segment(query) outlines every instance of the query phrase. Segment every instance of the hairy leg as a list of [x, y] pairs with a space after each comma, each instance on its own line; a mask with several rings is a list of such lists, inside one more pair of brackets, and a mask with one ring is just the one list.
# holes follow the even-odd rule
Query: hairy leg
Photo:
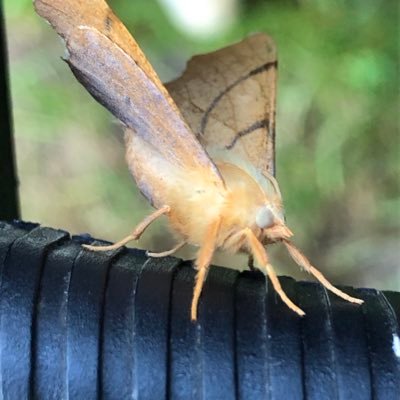
[[199, 299], [201, 294], [202, 290], [209, 268], [216, 245], [217, 237], [219, 229], [220, 223], [220, 218], [208, 227], [203, 242], [196, 259], [196, 267], [198, 271], [196, 276], [196, 280], [194, 288], [192, 301], [191, 308], [191, 320], [196, 322], [197, 318], [197, 312]]
[[148, 226], [153, 222], [159, 217], [170, 212], [170, 206], [165, 205], [148, 216], [140, 223], [139, 223], [131, 234], [114, 244], [105, 246], [99, 246], [83, 245], [84, 248], [94, 251], [101, 251], [114, 250], [119, 248], [131, 241], [139, 239]]
[[288, 307], [299, 315], [304, 317], [305, 312], [296, 305], [288, 298], [286, 294], [283, 290], [281, 286], [278, 278], [271, 264], [269, 263], [267, 254], [265, 249], [261, 242], [259, 241], [250, 228], [246, 228], [244, 231], [249, 246], [255, 259], [256, 259], [258, 263], [258, 267], [265, 275], [269, 277], [274, 288], [283, 301]]
[[164, 257], [170, 255], [174, 253], [180, 249], [188, 243], [185, 241], [181, 241], [175, 246], [171, 249], [163, 252], [156, 253], [147, 251], [146, 254], [148, 256], [154, 258], [159, 258]]
[[308, 272], [312, 274], [321, 284], [329, 290], [345, 300], [353, 303], [362, 304], [364, 301], [360, 299], [352, 297], [340, 290], [334, 286], [325, 278], [321, 272], [311, 265], [308, 259], [297, 248], [291, 242], [287, 240], [283, 240], [283, 244], [284, 243], [289, 253], [292, 258], [299, 266], [304, 268]]
[[252, 254], [251, 253], [248, 257], [248, 267], [250, 271], [255, 271], [256, 269], [254, 265], [254, 258]]

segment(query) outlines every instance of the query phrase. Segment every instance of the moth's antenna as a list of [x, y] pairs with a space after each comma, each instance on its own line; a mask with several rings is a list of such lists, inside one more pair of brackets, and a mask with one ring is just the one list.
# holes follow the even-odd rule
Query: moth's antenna
[[282, 195], [280, 190], [279, 185], [275, 177], [267, 171], [262, 171], [263, 175], [270, 181], [275, 191], [279, 196], [281, 199], [282, 197]]

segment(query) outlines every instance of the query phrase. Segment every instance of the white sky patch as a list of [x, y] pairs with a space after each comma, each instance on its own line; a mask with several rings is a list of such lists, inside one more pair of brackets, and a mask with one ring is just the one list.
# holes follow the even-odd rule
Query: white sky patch
[[395, 354], [399, 359], [400, 357], [400, 339], [398, 335], [397, 334], [393, 334], [393, 339], [392, 348]]
[[222, 34], [231, 27], [237, 18], [238, 14], [239, 0], [158, 0], [164, 7], [170, 18], [180, 29], [195, 37], [210, 37]]

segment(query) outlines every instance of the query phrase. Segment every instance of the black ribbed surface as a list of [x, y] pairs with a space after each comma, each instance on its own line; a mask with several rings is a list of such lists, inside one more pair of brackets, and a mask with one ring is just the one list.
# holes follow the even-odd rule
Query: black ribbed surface
[[216, 267], [211, 269], [200, 302], [198, 324], [191, 323], [189, 316], [194, 274], [190, 265], [174, 258], [148, 259], [143, 251], [122, 249], [116, 252], [96, 253], [84, 250], [80, 244], [93, 242], [87, 237], [72, 237], [65, 232], [22, 223], [0, 225], [0, 399], [151, 399], [243, 399], [345, 399], [360, 400], [371, 399], [400, 400], [400, 334], [399, 330], [400, 294], [369, 289], [344, 289], [366, 300], [360, 308], [328, 294], [319, 284], [307, 282], [297, 283], [289, 278], [280, 278], [284, 289], [308, 314], [300, 319], [283, 304], [270, 287], [266, 290], [263, 276], [257, 273], [235, 271]]

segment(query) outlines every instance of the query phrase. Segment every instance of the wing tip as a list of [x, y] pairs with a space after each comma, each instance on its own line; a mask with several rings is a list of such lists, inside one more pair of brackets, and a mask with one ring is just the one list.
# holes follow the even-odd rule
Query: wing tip
[[187, 61], [186, 66], [182, 74], [183, 74], [199, 59], [205, 57], [213, 57], [226, 51], [233, 48], [238, 47], [249, 41], [256, 43], [256, 42], [260, 42], [259, 45], [267, 47], [267, 53], [272, 53], [276, 59], [276, 46], [274, 41], [272, 37], [268, 34], [264, 32], [251, 32], [245, 38], [236, 41], [226, 46], [204, 54], [197, 54], [193, 56]]

